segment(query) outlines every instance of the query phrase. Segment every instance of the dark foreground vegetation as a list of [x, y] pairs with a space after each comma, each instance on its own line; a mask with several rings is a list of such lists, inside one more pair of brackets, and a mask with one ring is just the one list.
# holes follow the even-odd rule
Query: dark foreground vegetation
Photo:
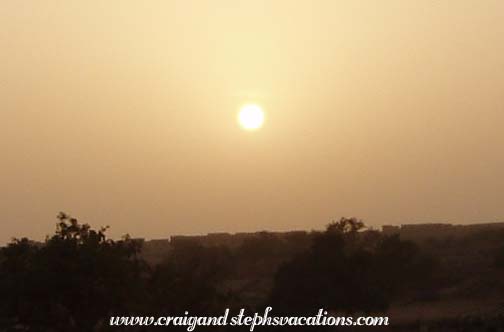
[[[367, 330], [405, 331], [502, 331], [504, 296], [504, 232], [491, 231], [472, 234], [460, 239], [426, 239], [420, 242], [402, 240], [399, 235], [386, 235], [381, 232], [366, 229], [360, 220], [343, 218], [328, 225], [326, 231], [281, 237], [263, 231], [234, 247], [220, 245], [206, 246], [194, 241], [177, 241], [161, 262], [151, 263], [142, 253], [142, 242], [126, 236], [120, 242], [107, 239], [105, 228], [96, 230], [62, 213], [55, 233], [42, 244], [25, 239], [14, 240], [0, 251], [0, 331], [118, 331], [122, 328], [108, 326], [109, 316], [164, 316], [183, 315], [186, 310], [193, 315], [220, 315], [227, 307], [237, 312], [241, 308], [262, 313], [265, 306], [272, 306], [275, 314], [302, 315], [310, 316], [323, 308], [337, 315], [389, 315], [391, 327], [383, 328], [367, 328]], [[130, 332], [171, 329], [158, 327], [149, 329], [129, 328]], [[270, 331], [265, 327], [258, 327], [256, 331]], [[239, 332], [244, 329], [228, 328]], [[343, 331], [353, 330], [344, 326]]]

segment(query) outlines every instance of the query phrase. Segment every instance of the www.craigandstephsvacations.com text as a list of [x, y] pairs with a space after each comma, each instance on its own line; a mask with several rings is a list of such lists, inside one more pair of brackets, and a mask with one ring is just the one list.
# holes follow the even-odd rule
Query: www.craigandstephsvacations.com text
[[327, 311], [323, 309], [319, 309], [318, 313], [312, 316], [276, 316], [270, 315], [273, 307], [267, 307], [262, 314], [256, 312], [251, 315], [246, 315], [245, 309], [242, 308], [236, 316], [230, 316], [230, 309], [225, 309], [223, 316], [190, 316], [187, 310], [183, 316], [171, 316], [157, 317], [149, 316], [145, 317], [137, 316], [114, 316], [110, 317], [110, 326], [161, 326], [159, 327], [173, 326], [186, 327], [188, 331], [193, 331], [199, 326], [205, 327], [212, 326], [245, 326], [250, 327], [250, 331], [254, 331], [257, 326], [274, 326], [278, 327], [287, 326], [385, 326], [389, 325], [388, 317], [384, 316], [363, 316], [359, 317], [343, 316], [336, 317], [329, 315]]

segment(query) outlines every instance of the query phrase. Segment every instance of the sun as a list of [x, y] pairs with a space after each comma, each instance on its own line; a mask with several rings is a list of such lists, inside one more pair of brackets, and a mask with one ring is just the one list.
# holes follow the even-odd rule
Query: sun
[[247, 104], [242, 106], [239, 112], [238, 117], [238, 121], [241, 126], [246, 130], [256, 130], [262, 127], [264, 123], [264, 117], [265, 119], [264, 113], [262, 109], [259, 105], [253, 104]]

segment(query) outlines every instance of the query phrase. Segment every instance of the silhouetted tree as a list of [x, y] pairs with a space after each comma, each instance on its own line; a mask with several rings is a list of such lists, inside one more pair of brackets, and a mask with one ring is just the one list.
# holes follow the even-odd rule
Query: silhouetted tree
[[502, 247], [498, 249], [494, 255], [494, 263], [495, 267], [500, 268], [500, 269], [504, 268], [504, 246], [502, 246]]
[[279, 310], [298, 313], [313, 312], [321, 308], [352, 313], [361, 311], [366, 312], [385, 310], [399, 288], [412, 282], [418, 280], [432, 272], [413, 243], [402, 241], [396, 237], [385, 237], [376, 232], [363, 232], [365, 225], [355, 218], [342, 218], [341, 220], [328, 225], [326, 231], [317, 235], [310, 250], [303, 253], [281, 267], [276, 276], [270, 302]]
[[231, 271], [233, 267], [233, 258], [229, 250], [224, 247], [214, 247], [206, 248], [196, 243], [186, 242], [175, 246], [170, 256], [161, 264], [156, 267], [150, 280], [149, 291], [153, 297], [153, 312], [165, 313], [183, 313], [186, 309], [192, 313], [207, 314], [211, 312], [221, 313], [223, 307], [222, 304], [226, 302], [228, 294], [222, 287], [222, 282]]
[[96, 231], [86, 224], [79, 224], [77, 220], [61, 212], [58, 216], [59, 221], [55, 234], [46, 240], [43, 245], [37, 245], [25, 239], [15, 240], [2, 250], [3, 259], [0, 265], [0, 293], [8, 322], [5, 324], [19, 324], [32, 329], [36, 328], [40, 330], [44, 327], [66, 331], [91, 331], [98, 322], [113, 313], [125, 314], [135, 309], [136, 298], [141, 294], [140, 287], [141, 274], [146, 268], [138, 257], [141, 244], [126, 237], [120, 241], [115, 241], [105, 238], [106, 227]]

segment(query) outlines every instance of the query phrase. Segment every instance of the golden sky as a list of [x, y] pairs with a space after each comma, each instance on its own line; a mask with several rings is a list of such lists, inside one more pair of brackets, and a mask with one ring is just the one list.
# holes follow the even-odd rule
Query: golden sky
[[[320, 228], [339, 216], [358, 216], [371, 225], [432, 221], [462, 223], [504, 220], [504, 2], [499, 0], [415, 1], [293, 1], [289, 0], [71, 1], [1, 0], [0, 13], [0, 243], [18, 235], [39, 239], [53, 231], [57, 212], [65, 211], [94, 225], [110, 225], [113, 237], [125, 233], [150, 238], [162, 238], [174, 234]], [[267, 114], [264, 127], [251, 133], [237, 126], [236, 113], [241, 105], [252, 102], [261, 105]]]

